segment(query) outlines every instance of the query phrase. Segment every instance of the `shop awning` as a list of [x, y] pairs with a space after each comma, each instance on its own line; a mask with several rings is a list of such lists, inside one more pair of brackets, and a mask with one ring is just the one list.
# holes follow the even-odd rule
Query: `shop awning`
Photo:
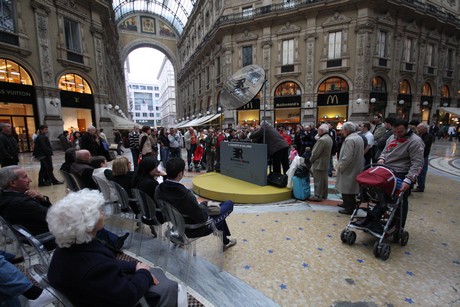
[[175, 126], [177, 127], [174, 128], [182, 128], [186, 127], [187, 124], [193, 120], [188, 120], [183, 122], [182, 122]]
[[460, 116], [460, 108], [446, 107], [441, 107], [440, 110], [441, 111], [456, 115], [456, 116]]
[[215, 114], [208, 116], [196, 125], [198, 126], [203, 125], [212, 121], [220, 117], [221, 116], [220, 112], [219, 114]]
[[113, 123], [114, 129], [125, 130], [132, 130], [134, 126], [138, 126], [140, 127], [141, 125], [137, 123], [122, 117], [115, 115], [110, 114], [110, 117]]

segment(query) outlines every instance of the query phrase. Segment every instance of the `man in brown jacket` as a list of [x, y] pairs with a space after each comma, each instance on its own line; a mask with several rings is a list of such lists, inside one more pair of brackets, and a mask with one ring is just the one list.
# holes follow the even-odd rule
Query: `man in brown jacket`
[[314, 192], [315, 196], [307, 200], [311, 201], [319, 202], [327, 198], [328, 194], [328, 177], [327, 172], [329, 164], [329, 160], [333, 144], [333, 139], [328, 135], [329, 129], [328, 124], [322, 124], [318, 129], [318, 137], [319, 137], [312, 150], [312, 154], [310, 160], [312, 164], [313, 175], [314, 181]]

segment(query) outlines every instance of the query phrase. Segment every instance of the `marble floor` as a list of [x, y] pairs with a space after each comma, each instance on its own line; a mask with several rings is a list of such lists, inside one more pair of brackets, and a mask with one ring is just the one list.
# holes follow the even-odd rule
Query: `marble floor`
[[[348, 217], [337, 213], [339, 198], [334, 189], [334, 178], [330, 179], [329, 200], [321, 203], [302, 202], [292, 199], [282, 203], [255, 205], [237, 205], [227, 220], [233, 236], [239, 243], [225, 252], [223, 272], [219, 272], [212, 248], [212, 237], [205, 238], [197, 245], [197, 257], [193, 257], [188, 287], [206, 306], [351, 306], [460, 306], [460, 197], [460, 153], [457, 149], [459, 142], [436, 141], [432, 150], [426, 189], [424, 193], [412, 193], [406, 230], [410, 233], [409, 244], [404, 247], [392, 243], [390, 257], [386, 262], [374, 257], [372, 249], [375, 238], [358, 230], [356, 243], [350, 246], [341, 242], [340, 233], [348, 221]], [[168, 256], [168, 272], [180, 280], [184, 278], [184, 250], [164, 247], [158, 254], [159, 241], [148, 236], [146, 231], [139, 258], [163, 266]], [[39, 165], [24, 154], [21, 160], [32, 179], [36, 181]], [[38, 188], [55, 201], [65, 194], [64, 186]], [[128, 252], [135, 255], [140, 234], [135, 232]], [[53, 160], [56, 168], [63, 162], [63, 153], [56, 153]], [[191, 187], [191, 179], [198, 173], [187, 173], [183, 181], [185, 185]], [[35, 181], [32, 186], [37, 189]]]

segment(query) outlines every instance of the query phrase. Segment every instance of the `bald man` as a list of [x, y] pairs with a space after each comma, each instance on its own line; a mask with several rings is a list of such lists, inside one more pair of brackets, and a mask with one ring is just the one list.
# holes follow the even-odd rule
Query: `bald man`
[[75, 152], [75, 162], [71, 165], [70, 172], [76, 176], [82, 188], [97, 189], [97, 186], [95, 182], [92, 177], [94, 169], [90, 164], [92, 157], [90, 152], [86, 149], [82, 149]]

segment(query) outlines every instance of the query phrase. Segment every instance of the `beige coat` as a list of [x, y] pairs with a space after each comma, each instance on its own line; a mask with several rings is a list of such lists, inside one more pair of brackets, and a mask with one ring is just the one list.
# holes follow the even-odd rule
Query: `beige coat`
[[361, 136], [356, 133], [352, 133], [346, 137], [342, 145], [338, 161], [336, 187], [337, 191], [343, 194], [359, 194], [359, 186], [356, 180], [356, 176], [363, 170], [364, 164], [364, 142]]
[[333, 144], [332, 138], [326, 133], [319, 138], [313, 147], [311, 156], [310, 160], [312, 164], [312, 170], [327, 171], [329, 164], [330, 157]]

